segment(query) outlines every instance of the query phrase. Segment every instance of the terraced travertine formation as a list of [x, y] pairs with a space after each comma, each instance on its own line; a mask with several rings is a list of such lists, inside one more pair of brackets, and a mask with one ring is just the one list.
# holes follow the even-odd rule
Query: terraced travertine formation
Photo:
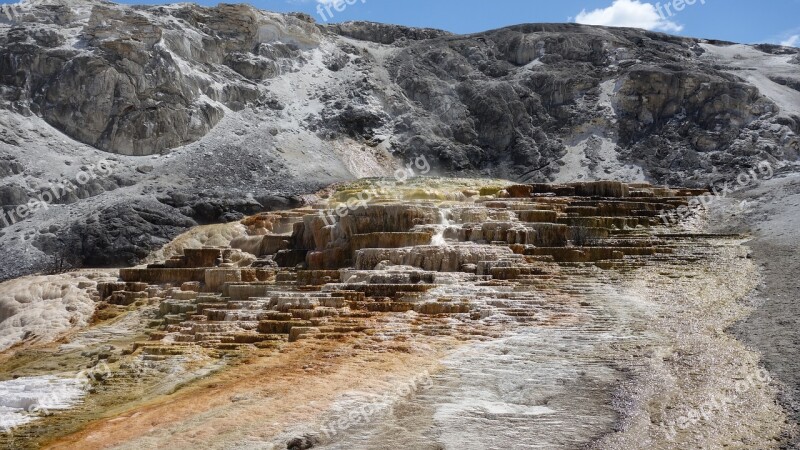
[[[755, 269], [738, 237], [702, 234], [702, 213], [669, 228], [659, 215], [685, 205], [702, 191], [610, 182], [514, 185], [500, 180], [419, 179], [401, 183], [367, 180], [330, 188], [304, 208], [262, 214], [179, 239], [161, 254], [177, 255], [145, 266], [120, 270], [118, 282], [97, 282], [98, 309], [120, 311], [122, 317], [69, 338], [83, 349], [104, 342], [97, 329], [129, 322], [126, 344], [91, 357], [107, 362], [108, 373], [96, 378], [84, 403], [14, 430], [14, 445], [144, 448], [161, 446], [220, 448], [233, 442], [257, 448], [386, 448], [387, 442], [398, 448], [524, 448], [534, 442], [551, 449], [593, 444], [602, 448], [700, 446], [773, 447], [791, 433], [768, 379], [758, 376], [758, 359], [722, 331], [748, 311], [740, 300], [755, 286]], [[34, 374], [34, 362], [12, 360], [12, 372]], [[381, 402], [360, 420], [341, 421], [377, 399]], [[48, 354], [73, 362], [79, 359], [64, 345]], [[730, 391], [730, 379], [747, 380], [742, 390]], [[716, 395], [723, 399], [711, 406], [704, 404]]]
[[[221, 350], [309, 338], [339, 338], [354, 333], [370, 333], [364, 321], [377, 313], [414, 311], [423, 317], [451, 315], [468, 320], [491, 319], [523, 323], [549, 320], [536, 312], [541, 290], [563, 292], [561, 267], [589, 263], [619, 269], [640, 263], [639, 258], [686, 258], [670, 255], [685, 236], [655, 236], [646, 230], [660, 224], [659, 213], [687, 205], [687, 196], [703, 191], [665, 189], [611, 182], [597, 182], [566, 185], [519, 185], [483, 188], [483, 192], [466, 190], [445, 195], [425, 188], [400, 194], [410, 200], [378, 195], [368, 206], [350, 201], [354, 208], [340, 210], [342, 217], [324, 207], [269, 213], [245, 220], [255, 235], [233, 241], [234, 249], [216, 248], [187, 249], [182, 256], [144, 268], [122, 269], [120, 283], [101, 284], [102, 299], [118, 305], [157, 298], [164, 318], [164, 328], [151, 334], [152, 340], [136, 344], [146, 352], [169, 352], [192, 343]], [[357, 187], [335, 191], [333, 202], [366, 199], [369, 192]], [[229, 259], [236, 250], [254, 254], [260, 259], [244, 267], [237, 267]], [[423, 318], [418, 325], [421, 332], [435, 333], [437, 326], [428, 326]], [[499, 295], [480, 294], [483, 288], [499, 291]]]

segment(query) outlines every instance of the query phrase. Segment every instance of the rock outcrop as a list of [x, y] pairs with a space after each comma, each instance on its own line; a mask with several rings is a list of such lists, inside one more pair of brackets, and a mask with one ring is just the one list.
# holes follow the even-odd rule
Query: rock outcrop
[[[400, 154], [427, 154], [447, 171], [504, 167], [505, 175], [524, 176], [535, 170], [538, 180], [557, 173], [570, 138], [593, 129], [612, 136], [624, 158], [642, 165], [660, 183], [674, 167], [663, 167], [662, 157], [645, 153], [678, 150], [682, 175], [691, 174], [699, 161], [706, 172], [722, 163], [717, 152], [735, 157], [780, 158], [797, 155], [797, 139], [786, 139], [775, 126], [797, 126], [797, 111], [786, 111], [792, 122], [774, 121], [780, 108], [725, 64], [715, 64], [704, 41], [629, 29], [600, 28], [573, 24], [527, 24], [469, 36], [457, 36], [441, 31], [362, 22], [317, 26], [306, 16], [270, 14], [244, 5], [222, 5], [211, 9], [185, 4], [167, 7], [129, 8], [93, 0], [79, 4], [68, 0], [24, 1], [25, 12], [11, 16], [0, 39], [0, 75], [5, 86], [2, 97], [5, 106], [21, 112], [37, 114], [74, 139], [117, 154], [144, 155], [165, 151], [203, 138], [227, 111], [269, 105], [269, 80], [302, 69], [311, 49], [320, 49], [327, 69], [335, 72], [353, 63], [366, 75], [356, 87], [355, 102], [342, 103], [344, 93], [327, 91], [321, 118], [331, 123], [311, 122], [349, 136], [374, 137], [364, 131], [385, 128]], [[751, 147], [748, 153], [731, 154], [735, 142], [760, 119], [764, 137], [775, 142], [775, 148]], [[365, 48], [358, 49], [337, 36], [381, 44], [390, 56], [380, 61]], [[792, 74], [769, 74], [776, 83], [792, 88]], [[387, 103], [381, 111], [371, 108], [369, 98], [384, 98]], [[392, 84], [377, 79], [376, 69], [388, 69]], [[721, 48], [734, 44], [714, 43]]]
[[[454, 171], [488, 167], [506, 167], [503, 177], [545, 180], [563, 170], [559, 164], [578, 142], [593, 134], [612, 141], [620, 160], [642, 166], [649, 178], [662, 182], [700, 184], [708, 180], [694, 175], [714, 167], [722, 171], [737, 170], [732, 167], [756, 155], [763, 160], [797, 159], [798, 137], [785, 138], [792, 126], [784, 129], [775, 104], [760, 93], [759, 88], [714, 63], [707, 44], [700, 41], [626, 29], [605, 29], [571, 24], [521, 25], [476, 36], [444, 37], [410, 45], [398, 52], [389, 71], [408, 99], [413, 112], [398, 130], [399, 147], [411, 153], [423, 153], [437, 158], [440, 164]], [[752, 138], [751, 130], [763, 128], [775, 146], [764, 146]], [[794, 125], [799, 117], [796, 109], [788, 112]]]
[[[5, 86], [2, 98], [6, 106], [21, 112], [41, 115], [46, 121], [72, 138], [106, 151], [127, 155], [149, 155], [190, 143], [206, 135], [223, 117], [226, 108], [237, 110], [264, 100], [265, 92], [252, 82], [272, 78], [302, 61], [297, 46], [315, 45], [319, 33], [313, 26], [291, 16], [268, 15], [246, 5], [225, 5], [212, 9], [189, 5], [143, 11], [92, 0], [78, 8], [69, 2], [27, 2], [32, 14], [13, 21], [0, 41], [0, 75]], [[71, 15], [52, 17], [48, 14], [67, 9]]]
[[[27, 0], [6, 8], [0, 22], [0, 206], [7, 214], [104, 157], [117, 161], [114, 174], [94, 180], [56, 202], [66, 206], [28, 216], [0, 234], [2, 245], [24, 256], [0, 268], [0, 280], [43, 269], [54, 238], [64, 247], [98, 210], [128, 209], [130, 201], [167, 218], [165, 226], [152, 227], [138, 220], [123, 235], [142, 233], [143, 239], [125, 238], [123, 256], [92, 262], [112, 264], [141, 257], [190, 225], [233, 221], [256, 212], [298, 205], [299, 197], [335, 182], [370, 176], [386, 176], [422, 156], [435, 173], [493, 177], [528, 183], [605, 179], [705, 187], [711, 182], [732, 180], [761, 163], [776, 165], [797, 160], [800, 146], [800, 96], [792, 49], [774, 46], [751, 46], [671, 36], [639, 30], [566, 24], [527, 24], [460, 37], [443, 31], [361, 22], [326, 25], [300, 14], [274, 14], [243, 5], [198, 6], [189, 4], [133, 7], [96, 0]], [[115, 242], [117, 226], [101, 219], [90, 226], [97, 242]]]

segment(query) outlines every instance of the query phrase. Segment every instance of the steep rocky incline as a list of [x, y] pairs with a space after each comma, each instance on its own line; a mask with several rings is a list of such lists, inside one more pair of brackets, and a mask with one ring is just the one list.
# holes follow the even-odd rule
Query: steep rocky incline
[[[269, 13], [244, 5], [221, 5], [212, 9], [189, 4], [129, 7], [97, 0], [28, 0], [5, 7], [0, 15], [0, 206], [4, 212], [0, 244], [16, 257], [0, 266], [0, 280], [51, 268], [64, 253], [73, 265], [121, 265], [135, 262], [193, 224], [229, 221], [258, 211], [297, 205], [300, 195], [334, 182], [367, 176], [384, 176], [422, 154], [438, 174], [481, 175], [529, 182], [607, 179], [699, 186], [732, 176], [762, 161], [797, 160], [800, 141], [800, 99], [797, 48], [753, 46], [676, 37], [639, 30], [564, 24], [528, 24], [461, 37], [442, 31], [361, 22], [322, 26], [306, 15]], [[113, 170], [79, 184], [81, 173], [107, 159]], [[51, 201], [45, 192], [69, 179], [76, 187]], [[30, 213], [23, 206], [44, 198], [48, 204]]]

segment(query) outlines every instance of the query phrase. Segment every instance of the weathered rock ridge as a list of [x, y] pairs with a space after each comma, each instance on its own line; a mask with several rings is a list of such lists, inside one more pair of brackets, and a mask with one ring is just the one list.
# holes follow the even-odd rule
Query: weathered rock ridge
[[143, 11], [102, 2], [88, 2], [79, 9], [66, 2], [27, 2], [31, 12], [12, 20], [2, 42], [2, 76], [6, 106], [23, 113], [35, 113], [72, 138], [110, 152], [129, 155], [146, 155], [177, 147], [200, 138], [219, 122], [225, 107], [235, 110], [265, 102], [262, 91], [252, 82], [272, 77], [301, 60], [297, 48], [317, 43], [320, 34], [314, 26], [292, 16], [267, 15], [244, 5], [223, 5], [212, 10], [186, 5], [170, 8], [154, 8]]
[[[6, 214], [36, 198], [47, 186], [75, 176], [78, 169], [108, 157], [118, 163], [112, 176], [93, 180], [59, 201], [59, 206], [12, 223], [12, 231], [0, 232], [2, 246], [26, 255], [11, 268], [0, 268], [0, 279], [44, 269], [42, 260], [76, 236], [89, 236], [110, 254], [104, 264], [130, 263], [193, 224], [227, 221], [270, 208], [297, 204], [296, 196], [338, 181], [368, 176], [386, 176], [412, 158], [424, 156], [438, 175], [478, 175], [528, 182], [610, 179], [703, 187], [714, 181], [728, 180], [761, 162], [797, 161], [800, 129], [800, 79], [796, 72], [797, 49], [774, 46], [752, 46], [672, 36], [640, 30], [564, 24], [527, 24], [460, 37], [444, 31], [359, 22], [321, 26], [305, 14], [273, 14], [242, 4], [208, 8], [190, 4], [130, 7], [97, 0], [28, 0], [5, 8], [0, 21], [0, 204]], [[97, 212], [121, 209], [144, 229], [95, 219]], [[160, 224], [146, 226], [154, 216]]]
[[[318, 27], [308, 16], [271, 14], [245, 5], [221, 5], [213, 9], [186, 4], [164, 7], [126, 7], [98, 1], [39, 0], [23, 2], [6, 22], [0, 41], [0, 76], [3, 82], [2, 106], [26, 114], [37, 114], [70, 137], [108, 152], [140, 156], [162, 152], [203, 138], [227, 111], [280, 105], [270, 99], [269, 80], [300, 69], [306, 61], [304, 50], [320, 48], [327, 70], [336, 71], [355, 63], [365, 75], [354, 91], [322, 93], [325, 109], [308, 118], [307, 129], [324, 128], [367, 139], [382, 127], [398, 152], [434, 155], [444, 170], [492, 169], [506, 164], [509, 174], [543, 177], [559, 172], [557, 161], [567, 153], [568, 140], [594, 128], [595, 134], [612, 136], [625, 160], [638, 163], [649, 177], [661, 181], [677, 168], [682, 176], [748, 162], [751, 157], [773, 158], [796, 157], [798, 142], [792, 133], [800, 127], [795, 111], [784, 111], [730, 68], [709, 59], [709, 44], [729, 49], [730, 45], [636, 30], [590, 27], [574, 24], [528, 24], [467, 36], [455, 36], [442, 31], [369, 23], [349, 23]], [[773, 82], [791, 88], [800, 78], [772, 73]], [[382, 44], [374, 49], [353, 47], [351, 40]], [[758, 52], [791, 53], [781, 48], [762, 47]]]

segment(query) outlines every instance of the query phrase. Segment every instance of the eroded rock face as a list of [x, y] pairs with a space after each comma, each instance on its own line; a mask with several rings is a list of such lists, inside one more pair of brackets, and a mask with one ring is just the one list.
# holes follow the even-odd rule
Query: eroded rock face
[[[711, 182], [730, 181], [762, 162], [796, 161], [800, 152], [800, 98], [792, 49], [681, 38], [636, 30], [564, 24], [528, 24], [461, 37], [440, 31], [361, 22], [332, 25], [316, 24], [309, 16], [273, 14], [240, 4], [208, 8], [190, 5], [128, 7], [94, 0], [26, 0], [0, 16], [0, 196], [6, 211], [75, 173], [69, 165], [95, 164], [103, 156], [94, 149], [120, 154], [121, 170], [106, 179], [95, 180], [57, 201], [68, 207], [23, 221], [12, 236], [0, 234], [3, 247], [23, 246], [22, 234], [48, 249], [53, 228], [80, 230], [96, 209], [125, 208], [130, 200], [163, 203], [178, 223], [214, 223], [231, 221], [275, 207], [297, 206], [297, 202], [269, 200], [309, 193], [332, 183], [367, 176], [385, 176], [423, 155], [434, 173], [501, 178], [524, 183], [606, 179], [704, 187]], [[28, 252], [23, 261], [0, 268], [0, 279], [41, 269], [42, 257]], [[138, 240], [136, 255], [158, 248], [165, 237], [160, 233]], [[342, 247], [321, 258], [325, 263], [355, 256]], [[103, 241], [113, 241], [117, 228], [106, 222], [107, 230], [95, 229]], [[286, 252], [279, 259], [287, 264], [304, 262], [304, 256]], [[140, 156], [166, 154], [141, 162]], [[138, 220], [144, 234], [153, 229]], [[528, 211], [531, 221], [544, 218]]]
[[[264, 106], [278, 111], [286, 107], [271, 96], [269, 81], [303, 69], [310, 59], [322, 59], [325, 70], [335, 73], [350, 65], [358, 66], [362, 78], [341, 77], [339, 90], [327, 89], [326, 78], [313, 75], [306, 88], [323, 102], [319, 112], [299, 108], [291, 113], [306, 130], [335, 141], [346, 137], [372, 146], [383, 143], [402, 156], [427, 155], [444, 171], [490, 171], [505, 178], [546, 181], [562, 171], [561, 163], [576, 145], [592, 161], [596, 146], [580, 145], [589, 133], [606, 138], [621, 162], [642, 167], [644, 176], [659, 182], [705, 184], [710, 173], [741, 169], [756, 161], [797, 158], [798, 113], [763, 97], [759, 87], [740, 73], [743, 68], [709, 56], [710, 42], [636, 30], [594, 27], [572, 24], [528, 24], [461, 37], [441, 31], [363, 22], [318, 26], [306, 16], [270, 14], [245, 5], [145, 7], [132, 8], [95, 1], [30, 1], [10, 18], [0, 38], [0, 78], [6, 86], [1, 96], [7, 109], [37, 114], [74, 139], [111, 152], [133, 155], [158, 153], [201, 139], [224, 117], [226, 107], [236, 111]], [[779, 56], [795, 51], [784, 47], [741, 47], [750, 55]], [[795, 89], [788, 62], [782, 70], [765, 75], [787, 89]], [[351, 40], [383, 45], [381, 58]], [[733, 44], [714, 42], [721, 49]]]
[[135, 263], [148, 255], [151, 250], [168, 243], [186, 228], [197, 225], [194, 221], [157, 202], [136, 201], [117, 205], [96, 212], [91, 216], [55, 234], [44, 234], [33, 244], [46, 254], [68, 258], [69, 264], [77, 266], [110, 267]]
[[[128, 155], [149, 155], [190, 143], [206, 135], [223, 117], [225, 107], [238, 110], [255, 103], [262, 97], [262, 91], [252, 83], [276, 76], [282, 68], [297, 63], [296, 47], [300, 41], [287, 37], [292, 27], [299, 27], [303, 45], [314, 45], [317, 32], [310, 25], [290, 16], [272, 17], [245, 5], [225, 5], [211, 9], [188, 5], [172, 8], [134, 9], [90, 0], [79, 11], [67, 4], [31, 2], [34, 21], [18, 20], [0, 42], [0, 77], [8, 87], [2, 95], [7, 105], [21, 111], [32, 111], [72, 138], [106, 151]], [[74, 13], [55, 21], [47, 13], [66, 8]], [[279, 49], [271, 49], [274, 42]]]
[[[411, 102], [409, 117], [397, 127], [399, 147], [410, 153], [423, 153], [436, 158], [440, 164], [455, 171], [489, 166], [506, 168], [501, 177], [544, 180], [562, 170], [557, 162], [570, 151], [571, 143], [584, 134], [604, 135], [613, 141], [621, 158], [643, 166], [652, 179], [675, 183], [694, 178], [693, 170], [732, 165], [758, 154], [764, 161], [796, 154], [798, 139], [784, 140], [775, 104], [738, 76], [704, 62], [700, 41], [626, 29], [604, 29], [571, 24], [520, 25], [475, 36], [442, 37], [411, 44], [399, 52], [388, 70]], [[785, 150], [743, 144], [750, 139], [748, 128], [762, 127], [765, 120], [775, 125], [768, 137]], [[674, 163], [668, 168], [663, 164], [666, 156]]]
[[452, 35], [452, 34], [442, 30], [422, 28], [414, 28], [402, 26], [369, 22], [345, 22], [347, 23], [333, 24], [327, 28], [337, 34], [360, 40], [368, 41], [386, 45], [410, 41], [418, 41]]

